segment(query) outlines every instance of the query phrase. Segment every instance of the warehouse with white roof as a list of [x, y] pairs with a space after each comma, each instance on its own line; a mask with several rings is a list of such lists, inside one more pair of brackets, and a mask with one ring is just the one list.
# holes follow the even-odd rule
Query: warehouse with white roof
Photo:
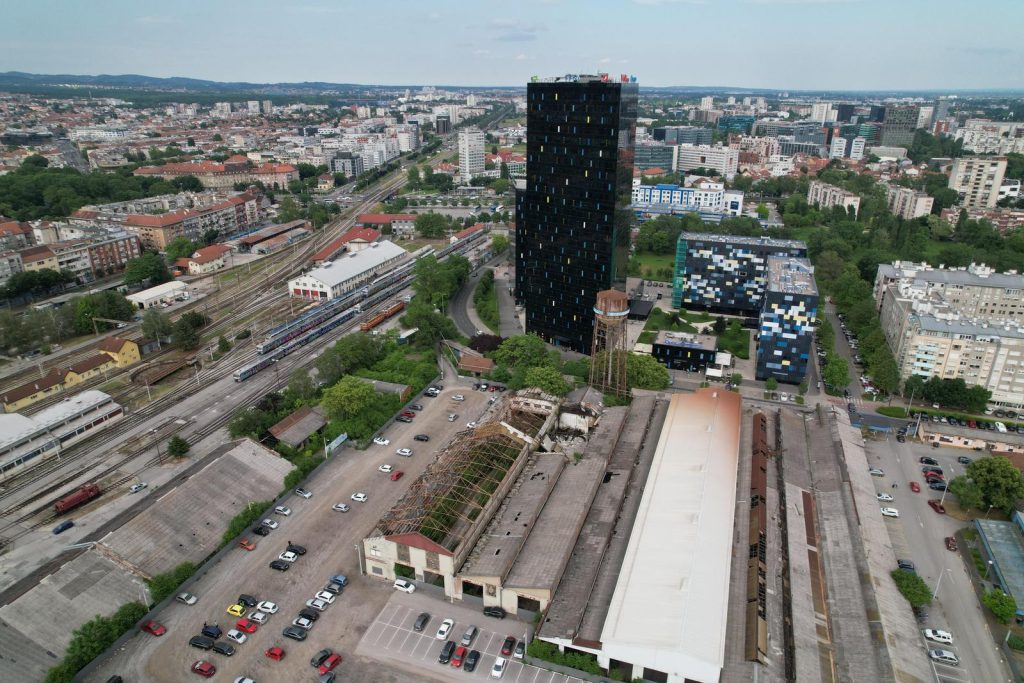
[[340, 257], [289, 281], [288, 288], [291, 296], [317, 300], [326, 300], [336, 298], [360, 287], [370, 280], [389, 271], [394, 266], [410, 258], [409, 254], [406, 250], [390, 241], [380, 241], [372, 244], [367, 248]]

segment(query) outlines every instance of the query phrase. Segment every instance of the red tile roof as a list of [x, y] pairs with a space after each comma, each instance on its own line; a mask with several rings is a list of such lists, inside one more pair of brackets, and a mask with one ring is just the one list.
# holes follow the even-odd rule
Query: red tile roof
[[115, 353], [119, 353], [127, 342], [127, 340], [114, 336], [106, 338], [98, 344], [97, 349], [101, 351], [105, 351]]
[[341, 236], [331, 242], [313, 255], [312, 261], [323, 261], [330, 258], [349, 242], [353, 241], [376, 242], [380, 237], [381, 233], [377, 230], [370, 228], [353, 227]]
[[393, 542], [400, 545], [405, 545], [423, 550], [427, 552], [435, 552], [439, 554], [451, 557], [453, 554], [450, 550], [432, 541], [419, 533], [414, 532], [410, 533], [398, 534], [384, 537], [389, 541]]
[[67, 371], [60, 368], [52, 368], [45, 376], [14, 388], [1, 395], [5, 404], [10, 404], [23, 399], [37, 392], [47, 390], [57, 385], [62, 384], [67, 373]]
[[23, 263], [32, 263], [52, 258], [55, 256], [48, 246], [36, 246], [24, 249], [19, 252], [21, 256]]
[[470, 227], [458, 232], [454, 235], [456, 239], [461, 239], [482, 230], [484, 226], [483, 223], [477, 223]]
[[110, 357], [104, 354], [97, 354], [70, 366], [69, 370], [77, 373], [82, 374], [100, 367], [113, 361]]
[[0, 223], [0, 234], [28, 234], [30, 231], [29, 225], [14, 221]]

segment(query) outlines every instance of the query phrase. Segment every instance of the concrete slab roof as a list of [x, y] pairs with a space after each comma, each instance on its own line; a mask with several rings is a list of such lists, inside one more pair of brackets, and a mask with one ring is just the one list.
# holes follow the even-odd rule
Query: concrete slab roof
[[706, 387], [691, 395], [673, 395], [601, 636], [602, 649], [610, 658], [642, 665], [677, 677], [717, 683], [724, 663], [727, 609], [732, 552], [742, 398], [736, 393]]
[[121, 527], [100, 540], [111, 551], [149, 577], [166, 571], [185, 561], [198, 563], [219, 546], [222, 535], [231, 519], [243, 509], [249, 501], [273, 500], [281, 490], [285, 476], [293, 466], [281, 456], [249, 439], [222, 445], [220, 455], [186, 481], [165, 494], [160, 499]]

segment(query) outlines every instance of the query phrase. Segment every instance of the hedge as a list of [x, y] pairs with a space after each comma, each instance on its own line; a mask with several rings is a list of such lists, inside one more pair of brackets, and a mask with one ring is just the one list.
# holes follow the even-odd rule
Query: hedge
[[181, 584], [193, 575], [198, 567], [189, 561], [180, 564], [170, 571], [155, 575], [147, 581], [150, 589], [151, 598], [154, 604], [158, 604], [175, 592]]
[[109, 617], [98, 616], [76, 629], [62, 661], [49, 670], [45, 678], [45, 683], [72, 683], [74, 676], [93, 660], [100, 655], [125, 633], [134, 628], [138, 622], [148, 612], [148, 607], [138, 602], [129, 602], [121, 607]]

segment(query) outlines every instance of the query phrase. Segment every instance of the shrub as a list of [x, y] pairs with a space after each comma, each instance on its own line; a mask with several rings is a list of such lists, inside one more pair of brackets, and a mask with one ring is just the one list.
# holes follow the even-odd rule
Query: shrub
[[181, 457], [188, 453], [190, 447], [187, 441], [177, 436], [173, 436], [168, 443], [167, 448], [169, 455], [176, 457]]
[[1017, 607], [1014, 598], [1001, 590], [996, 589], [986, 592], [982, 597], [982, 602], [993, 614], [999, 622], [1004, 624], [1009, 623], [1016, 613]]
[[136, 623], [147, 613], [148, 607], [136, 602], [129, 602], [121, 607], [109, 617], [98, 616], [75, 629], [64, 658], [59, 664], [48, 671], [44, 683], [71, 683], [77, 673], [107, 649], [122, 635], [135, 627]]
[[921, 577], [913, 572], [898, 569], [892, 571], [891, 575], [899, 590], [905, 599], [910, 603], [912, 607], [916, 607], [931, 603], [932, 599], [931, 592], [927, 585]]
[[151, 598], [155, 604], [160, 603], [176, 591], [182, 583], [192, 576], [196, 570], [196, 566], [190, 562], [184, 562], [171, 570], [154, 576], [147, 582], [150, 589]]
[[1007, 643], [1011, 649], [1018, 651], [1024, 651], [1024, 638], [1015, 634], [1011, 634], [1008, 639]]
[[561, 653], [556, 645], [536, 639], [529, 644], [527, 651], [530, 656], [559, 665], [579, 670], [597, 676], [601, 676], [606, 674], [605, 670], [600, 667], [595, 656], [588, 653], [573, 651]]
[[236, 537], [244, 532], [249, 525], [262, 518], [266, 512], [270, 509], [271, 501], [261, 501], [251, 503], [230, 521], [222, 537], [221, 547], [229, 543]]

